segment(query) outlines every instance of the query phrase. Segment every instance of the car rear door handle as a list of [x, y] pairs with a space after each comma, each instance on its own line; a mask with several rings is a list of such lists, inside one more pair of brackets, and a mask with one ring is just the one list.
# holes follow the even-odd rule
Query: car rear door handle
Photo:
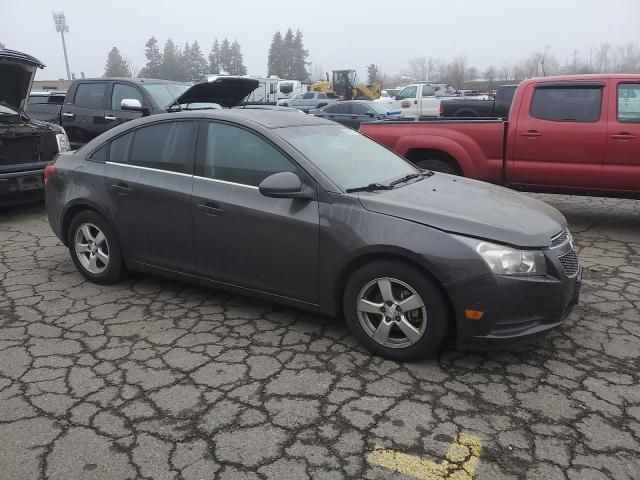
[[197, 205], [199, 209], [209, 216], [215, 216], [219, 215], [223, 213], [223, 211], [217, 204], [208, 202], [206, 203]]
[[116, 117], [115, 116], [111, 116], [107, 115], [108, 116], [104, 116], [104, 119], [108, 121], [115, 121], [116, 119]]
[[62, 113], [62, 116], [66, 118], [72, 118], [76, 115], [73, 113], [67, 112], [63, 112], [65, 113]]
[[543, 135], [539, 132], [535, 130], [530, 130], [526, 132], [524, 132], [520, 135], [530, 138], [534, 138], [542, 136]]
[[631, 140], [635, 138], [635, 136], [628, 132], [619, 132], [621, 133], [611, 135], [612, 140], [613, 139], [620, 140]]
[[126, 184], [121, 182], [117, 184], [113, 184], [112, 187], [119, 195], [127, 195], [133, 190]]

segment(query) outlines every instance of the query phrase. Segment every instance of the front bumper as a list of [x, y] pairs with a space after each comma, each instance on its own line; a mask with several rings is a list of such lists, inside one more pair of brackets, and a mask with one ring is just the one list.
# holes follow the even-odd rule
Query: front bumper
[[[499, 348], [509, 345], [537, 342], [551, 330], [560, 326], [578, 302], [581, 285], [582, 268], [578, 265], [577, 272], [570, 276], [566, 275], [558, 257], [568, 252], [552, 252], [545, 252], [548, 274], [543, 276], [519, 276], [487, 275], [445, 287], [453, 304], [457, 327], [457, 344], [460, 348], [477, 349], [486, 349]], [[465, 309], [482, 310], [484, 314], [481, 320], [468, 320], [465, 315]]]
[[46, 162], [43, 163], [39, 162], [35, 164], [26, 164], [19, 169], [13, 168], [6, 168], [0, 169], [0, 205], [6, 205], [38, 200], [43, 199], [43, 173]]

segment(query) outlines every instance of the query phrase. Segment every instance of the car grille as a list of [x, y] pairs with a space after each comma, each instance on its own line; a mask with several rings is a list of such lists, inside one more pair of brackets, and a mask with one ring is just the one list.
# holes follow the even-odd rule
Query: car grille
[[558, 259], [567, 277], [572, 277], [576, 275], [578, 271], [579, 267], [579, 261], [575, 250], [571, 250], [571, 251], [557, 258]]
[[553, 248], [560, 246], [569, 240], [570, 240], [571, 236], [569, 231], [570, 230], [567, 229], [563, 230], [563, 231], [551, 238], [551, 243], [550, 247]]

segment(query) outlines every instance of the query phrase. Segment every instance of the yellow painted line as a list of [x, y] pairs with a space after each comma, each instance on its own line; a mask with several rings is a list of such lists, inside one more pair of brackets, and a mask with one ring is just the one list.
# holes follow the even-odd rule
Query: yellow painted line
[[455, 441], [451, 444], [443, 461], [439, 463], [427, 460], [391, 449], [385, 449], [377, 444], [367, 458], [368, 462], [375, 465], [423, 480], [472, 480], [478, 463], [482, 448], [482, 443], [480, 439], [471, 435], [459, 434]]

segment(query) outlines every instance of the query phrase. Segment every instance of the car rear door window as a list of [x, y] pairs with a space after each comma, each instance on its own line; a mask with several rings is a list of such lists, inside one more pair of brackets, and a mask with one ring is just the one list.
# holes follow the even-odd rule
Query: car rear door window
[[195, 144], [194, 139], [195, 122], [189, 121], [174, 121], [154, 124], [142, 127], [135, 131], [128, 162], [132, 165], [180, 173], [189, 173]]
[[368, 107], [366, 105], [359, 103], [354, 103], [351, 105], [352, 109], [352, 114], [359, 115], [367, 115], [369, 111]]
[[116, 138], [110, 142], [109, 151], [109, 161], [119, 163], [126, 163], [130, 144], [133, 136], [132, 131], [126, 134]]
[[208, 122], [205, 129], [206, 146], [204, 154], [202, 170], [203, 175], [208, 178], [252, 186], [258, 186], [262, 180], [275, 173], [284, 172], [295, 172], [295, 168], [289, 159], [276, 148], [261, 137], [242, 128], [220, 123]]
[[531, 117], [544, 120], [560, 122], [597, 122], [600, 117], [602, 98], [602, 88], [592, 87], [544, 87], [535, 89], [530, 110]]
[[326, 112], [334, 114], [346, 114], [350, 113], [350, 111], [349, 104], [343, 103], [337, 103], [333, 105], [332, 105], [326, 109], [325, 110]]
[[626, 83], [624, 84], [619, 84], [617, 91], [617, 119], [622, 122], [640, 122], [640, 83]]
[[78, 85], [75, 95], [74, 103], [76, 107], [95, 109], [102, 109], [104, 106], [104, 99], [106, 87], [106, 83], [98, 82], [94, 83], [82, 83]]
[[316, 98], [316, 96], [314, 92], [307, 92], [309, 93], [305, 93], [302, 97], [302, 99], [312, 99]]
[[111, 102], [111, 110], [121, 110], [121, 103], [123, 99], [135, 99], [139, 100], [144, 105], [144, 99], [140, 91], [136, 88], [130, 85], [116, 83], [113, 87]]

